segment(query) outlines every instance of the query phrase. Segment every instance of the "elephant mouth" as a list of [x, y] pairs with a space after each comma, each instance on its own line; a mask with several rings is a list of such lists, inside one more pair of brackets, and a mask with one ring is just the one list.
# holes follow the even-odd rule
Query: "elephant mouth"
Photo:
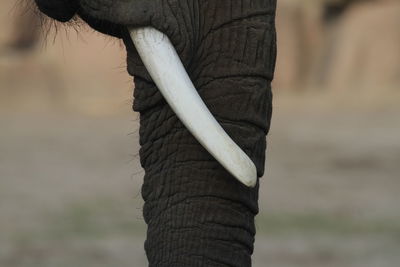
[[249, 187], [255, 187], [257, 180], [257, 173], [255, 165], [245, 153], [228, 135], [210, 112], [200, 97], [173, 46], [167, 36], [153, 28], [146, 27], [144, 28], [133, 28], [129, 29], [132, 40], [144, 64], [161, 93], [177, 116], [191, 133], [208, 152], [229, 172], [240, 182]]
[[56, 6], [52, 1], [44, 0], [35, 0], [36, 4], [40, 11], [61, 22], [66, 22], [72, 19], [76, 14], [79, 8], [79, 4], [78, 1], [74, 0], [57, 0], [59, 1]]

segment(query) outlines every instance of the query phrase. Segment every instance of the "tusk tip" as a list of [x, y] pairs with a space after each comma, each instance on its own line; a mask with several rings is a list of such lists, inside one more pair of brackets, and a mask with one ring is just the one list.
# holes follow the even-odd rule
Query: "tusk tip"
[[254, 167], [253, 173], [246, 177], [246, 179], [241, 182], [248, 187], [253, 188], [256, 186], [257, 182], [257, 176], [255, 168]]
[[243, 184], [248, 187], [253, 188], [256, 186], [258, 178], [257, 173], [256, 167], [255, 167], [254, 163], [249, 160], [246, 165], [248, 166], [241, 166], [244, 167], [238, 170], [237, 168], [236, 173], [232, 172], [233, 176], [239, 181]]

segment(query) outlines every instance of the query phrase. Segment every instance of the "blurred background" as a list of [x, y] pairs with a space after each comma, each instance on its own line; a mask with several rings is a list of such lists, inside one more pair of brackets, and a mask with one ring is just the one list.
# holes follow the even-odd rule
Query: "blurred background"
[[[295, 267], [339, 266], [344, 267], [398, 267], [400, 260], [400, 52], [400, 2], [396, 0], [331, 0], [279, 0], [277, 20], [279, 50], [276, 78], [274, 82], [274, 113], [268, 151], [267, 171], [261, 182], [260, 214], [257, 218], [257, 235], [254, 266]], [[131, 111], [133, 83], [125, 70], [125, 51], [118, 42], [87, 30], [59, 27], [57, 34], [49, 33], [46, 43], [41, 38], [37, 19], [29, 13], [16, 9], [14, 0], [1, 0], [0, 8], [0, 266], [8, 267], [121, 266], [147, 266], [144, 251], [145, 227], [141, 213], [142, 205], [140, 194], [143, 173], [138, 160], [138, 115]]]

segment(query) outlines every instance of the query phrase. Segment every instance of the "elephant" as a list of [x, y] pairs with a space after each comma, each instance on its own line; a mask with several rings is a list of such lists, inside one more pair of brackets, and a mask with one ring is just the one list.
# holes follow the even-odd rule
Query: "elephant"
[[[58, 0], [35, 0], [38, 9], [47, 16], [60, 22], [67, 22], [75, 18], [81, 19], [95, 30], [122, 40], [127, 50], [127, 69], [135, 83], [133, 109], [140, 114], [140, 162], [145, 172], [141, 193], [144, 200], [143, 216], [148, 228], [144, 247], [150, 266], [225, 266], [246, 267], [251, 266], [256, 231], [255, 218], [259, 211], [259, 178], [263, 176], [265, 168], [266, 136], [269, 132], [272, 112], [272, 96], [271, 83], [273, 79], [276, 59], [276, 37], [275, 22], [276, 0]], [[127, 27], [151, 26], [168, 36], [203, 101], [225, 131], [254, 163], [257, 173], [257, 184], [253, 187], [247, 187], [235, 179], [191, 134], [166, 102], [145, 67], [131, 39]]]

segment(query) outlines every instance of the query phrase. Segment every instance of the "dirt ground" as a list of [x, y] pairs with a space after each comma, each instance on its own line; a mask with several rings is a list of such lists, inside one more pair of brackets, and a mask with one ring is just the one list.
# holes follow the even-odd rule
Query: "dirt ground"
[[[398, 249], [400, 245], [399, 173], [400, 145], [399, 111], [358, 111], [351, 113], [324, 111], [311, 112], [300, 105], [295, 113], [278, 102], [287, 100], [277, 98], [267, 163], [268, 171], [262, 181], [261, 194], [261, 212], [257, 221], [258, 232], [254, 262], [255, 267], [269, 266], [290, 267], [307, 266], [396, 267], [400, 259]], [[127, 106], [127, 115], [100, 117], [52, 114], [1, 116], [0, 147], [0, 266], [14, 267], [33, 266], [133, 266], [145, 266], [143, 247], [145, 228], [141, 214], [140, 186], [143, 173], [138, 162], [137, 119]]]
[[[141, 213], [142, 205], [140, 194], [143, 173], [138, 160], [138, 115], [130, 111], [132, 84], [124, 69], [124, 53], [118, 45], [96, 34], [70, 35], [67, 39], [61, 33], [55, 41], [29, 55], [0, 55], [0, 267], [56, 267], [147, 266], [143, 246], [146, 230]], [[260, 214], [257, 219], [257, 237], [253, 266], [296, 267], [397, 267], [400, 260], [400, 193], [400, 113], [398, 88], [358, 89], [351, 92], [338, 92], [314, 91], [298, 93], [282, 93], [275, 87], [274, 114], [269, 143], [266, 175], [262, 179], [260, 192]], [[0, 46], [6, 42], [6, 30], [0, 33]], [[0, 23], [6, 19], [1, 8]]]

